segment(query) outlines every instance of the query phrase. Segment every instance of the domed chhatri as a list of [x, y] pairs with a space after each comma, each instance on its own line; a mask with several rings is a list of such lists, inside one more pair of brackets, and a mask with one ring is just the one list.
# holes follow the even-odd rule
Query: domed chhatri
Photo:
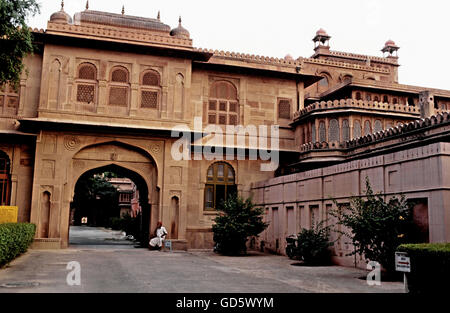
[[388, 40], [385, 44], [385, 45], [381, 51], [384, 53], [388, 53], [391, 56], [393, 56], [394, 53], [397, 54], [397, 52], [400, 48], [397, 46], [393, 40]]
[[325, 46], [329, 46], [329, 41], [331, 38], [323, 28], [320, 28], [316, 33], [315, 37], [313, 38], [313, 42], [314, 42], [316, 47], [319, 45]]
[[179, 18], [179, 24], [177, 28], [171, 30], [170, 35], [176, 37], [180, 38], [189, 39], [190, 38], [190, 34], [188, 30], [183, 27], [182, 24], [181, 15]]
[[322, 28], [320, 28], [316, 33], [317, 36], [328, 36], [327, 32]]
[[294, 57], [293, 59], [292, 55], [288, 54], [284, 57], [284, 60], [289, 61], [294, 61]]
[[64, 1], [62, 1], [61, 4], [61, 10], [52, 14], [50, 18], [50, 21], [56, 23], [72, 24], [72, 20], [71, 16], [64, 11]]

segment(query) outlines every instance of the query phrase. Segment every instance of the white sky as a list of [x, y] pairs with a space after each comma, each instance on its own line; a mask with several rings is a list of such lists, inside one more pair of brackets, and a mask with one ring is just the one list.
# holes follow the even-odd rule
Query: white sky
[[[450, 89], [450, 82], [447, 74], [450, 69], [450, 44], [448, 39], [450, 2], [446, 0], [323, 0], [316, 1], [288, 0], [221, 0], [161, 0], [157, 1], [135, 0], [89, 0], [90, 9], [117, 13], [121, 12], [122, 5], [125, 5], [125, 14], [156, 18], [159, 9], [162, 22], [173, 27], [178, 26], [178, 15], [182, 16], [183, 26], [189, 30], [195, 47], [230, 51], [276, 57], [283, 57], [289, 53], [295, 58], [300, 56], [307, 57], [313, 55], [313, 44], [311, 40], [319, 28], [324, 28], [332, 38], [330, 44], [332, 50], [382, 56], [381, 49], [388, 39], [393, 39], [400, 48], [399, 53], [399, 83], [445, 89]], [[47, 21], [52, 13], [60, 9], [60, 0], [37, 0], [41, 5], [41, 14], [29, 19], [30, 27], [46, 28]], [[71, 15], [85, 9], [86, 0], [65, 0], [65, 11]]]

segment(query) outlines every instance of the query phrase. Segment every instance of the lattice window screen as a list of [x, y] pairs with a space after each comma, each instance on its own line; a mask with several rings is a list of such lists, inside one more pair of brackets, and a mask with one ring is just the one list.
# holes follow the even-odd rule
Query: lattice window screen
[[326, 136], [325, 121], [324, 123], [323, 121], [319, 123], [319, 141], [321, 142], [325, 142], [326, 140]]
[[119, 106], [127, 106], [128, 102], [128, 88], [124, 87], [111, 87], [110, 90], [109, 103], [110, 105]]
[[159, 74], [155, 72], [151, 71], [144, 74], [142, 84], [148, 86], [158, 86], [160, 85], [160, 81]]
[[374, 123], [374, 130], [375, 134], [377, 132], [379, 132], [383, 130], [382, 123], [380, 120], [376, 120]]
[[92, 65], [84, 65], [80, 67], [79, 71], [79, 75], [78, 77], [79, 79], [94, 80], [96, 79], [96, 68]]
[[350, 132], [349, 121], [347, 120], [343, 120], [342, 131], [342, 132], [343, 141], [349, 141], [350, 139]]
[[364, 128], [364, 136], [371, 134], [371, 125], [370, 121], [365, 121]]
[[158, 106], [158, 92], [156, 91], [142, 91], [141, 96], [141, 107], [144, 108], [149, 108], [156, 109]]
[[362, 133], [361, 126], [361, 125], [359, 121], [355, 121], [354, 123], [353, 136], [354, 138], [358, 138], [361, 137], [361, 131]]
[[339, 132], [340, 132], [339, 123], [336, 119], [332, 119], [331, 121], [330, 119], [329, 130], [329, 141], [339, 141], [340, 137]]
[[86, 103], [90, 103], [94, 102], [95, 96], [95, 88], [93, 85], [89, 85], [81, 84], [77, 86], [77, 101], [80, 102]]
[[122, 69], [117, 69], [113, 71], [111, 79], [114, 82], [118, 82], [127, 83], [128, 81], [128, 74], [126, 70]]
[[285, 99], [280, 99], [278, 105], [278, 118], [285, 119], [290, 119], [291, 117], [291, 104], [289, 100]]

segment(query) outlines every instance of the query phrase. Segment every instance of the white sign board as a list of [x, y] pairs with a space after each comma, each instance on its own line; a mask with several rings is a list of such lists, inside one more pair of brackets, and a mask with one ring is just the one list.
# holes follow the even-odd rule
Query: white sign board
[[395, 255], [395, 261], [396, 271], [410, 273], [411, 271], [410, 259], [405, 252], [396, 252]]

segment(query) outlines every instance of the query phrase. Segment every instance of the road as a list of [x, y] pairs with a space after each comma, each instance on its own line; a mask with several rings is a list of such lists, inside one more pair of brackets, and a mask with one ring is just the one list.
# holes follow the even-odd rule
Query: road
[[[32, 293], [37, 292], [54, 293], [58, 292], [71, 293], [103, 292], [138, 293], [168, 292], [173, 293], [185, 292], [194, 293], [219, 293], [223, 292], [238, 293], [269, 293], [338, 292], [403, 292], [403, 283], [384, 283], [380, 286], [369, 287], [366, 282], [358, 277], [365, 276], [367, 272], [357, 269], [334, 266], [318, 267], [292, 266], [295, 262], [283, 256], [270, 255], [251, 252], [248, 256], [236, 257], [227, 257], [208, 252], [176, 252], [150, 251], [146, 249], [137, 249], [120, 239], [120, 234], [101, 229], [96, 230], [80, 229], [77, 244], [65, 250], [31, 250], [11, 263], [8, 267], [0, 270], [0, 293]], [[70, 261], [80, 262], [81, 270], [81, 286], [69, 286], [65, 280], [70, 271], [65, 268]], [[113, 245], [104, 238], [117, 238], [120, 245]], [[109, 244], [101, 246], [96, 244], [105, 241]], [[87, 239], [81, 235], [85, 230], [88, 235]]]

